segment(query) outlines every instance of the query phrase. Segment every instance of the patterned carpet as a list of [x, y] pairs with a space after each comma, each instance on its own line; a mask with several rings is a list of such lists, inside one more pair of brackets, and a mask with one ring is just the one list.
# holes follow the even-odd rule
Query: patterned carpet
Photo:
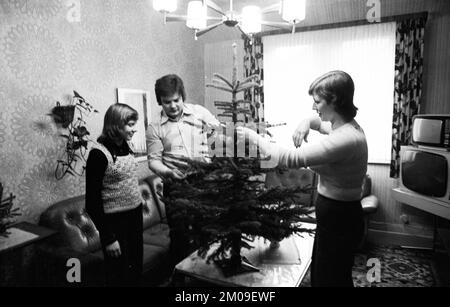
[[[357, 254], [355, 258], [355, 264], [353, 270], [353, 278], [355, 287], [432, 287], [436, 285], [432, 267], [432, 252], [420, 250], [406, 249], [400, 247], [386, 246], [369, 246], [363, 251]], [[367, 276], [370, 269], [374, 268], [374, 264], [367, 266], [368, 259], [375, 259], [379, 260], [380, 268], [380, 277], [378, 281], [369, 282]], [[301, 285], [303, 287], [310, 287], [310, 277], [308, 272]], [[369, 273], [369, 278], [375, 276]]]

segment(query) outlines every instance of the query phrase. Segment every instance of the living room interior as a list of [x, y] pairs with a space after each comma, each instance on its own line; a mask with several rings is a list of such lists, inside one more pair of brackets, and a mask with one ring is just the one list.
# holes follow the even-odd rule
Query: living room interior
[[[291, 136], [302, 116], [314, 115], [308, 89], [312, 79], [334, 68], [347, 70], [356, 79], [355, 105], [360, 109], [356, 119], [365, 130], [369, 148], [369, 159], [364, 189], [366, 230], [364, 240], [356, 252], [353, 280], [356, 287], [437, 287], [450, 285], [450, 202], [430, 195], [405, 197], [394, 190], [404, 186], [400, 165], [400, 146], [418, 146], [411, 143], [412, 115], [439, 114], [450, 119], [450, 40], [450, 1], [444, 0], [305, 0], [304, 20], [286, 21], [281, 17], [281, 0], [209, 0], [207, 30], [185, 26], [189, 0], [178, 0], [175, 11], [158, 11], [157, 0], [6, 0], [0, 2], [0, 173], [2, 215], [2, 223], [12, 221], [0, 236], [0, 286], [55, 286], [102, 285], [102, 252], [97, 230], [84, 209], [86, 185], [83, 167], [91, 144], [101, 133], [104, 114], [110, 105], [123, 100], [143, 107], [142, 133], [135, 136], [145, 140], [145, 125], [156, 120], [161, 111], [154, 93], [155, 80], [166, 74], [177, 74], [183, 79], [189, 103], [202, 105], [221, 120], [229, 121], [215, 102], [231, 100], [230, 91], [223, 92], [207, 85], [215, 82], [215, 73], [230, 79], [235, 72], [240, 80], [255, 74], [259, 76], [258, 89], [247, 96], [258, 104], [257, 115], [274, 128], [269, 128], [272, 138], [284, 146], [293, 146]], [[205, 269], [201, 278], [191, 270], [195, 259], [187, 259], [177, 267], [179, 275], [167, 270], [168, 230], [165, 207], [156, 200], [156, 193], [161, 190], [148, 166], [146, 155], [138, 156], [140, 191], [147, 205], [144, 209], [144, 286], [235, 285], [256, 286], [273, 285], [264, 278], [245, 278], [246, 273], [229, 278], [222, 276], [219, 270]], [[67, 126], [56, 125], [51, 113], [56, 107], [70, 104], [84, 107], [82, 119], [74, 117], [68, 129], [84, 126], [89, 131], [73, 151], [68, 150]], [[307, 170], [288, 170], [265, 174], [266, 185], [290, 187], [304, 185], [315, 188], [318, 176]], [[297, 271], [295, 281], [278, 277], [278, 285], [309, 287], [308, 261], [293, 267], [291, 254], [279, 258], [272, 258], [265, 264], [289, 265], [288, 272]], [[246, 6], [262, 7], [265, 24], [255, 31], [223, 21], [234, 21], [229, 12], [240, 14]], [[280, 251], [297, 252], [308, 259], [300, 248], [311, 249], [313, 237], [282, 243]], [[399, 70], [399, 48], [405, 48], [404, 61], [414, 63], [412, 71]], [[448, 143], [436, 145], [431, 151], [450, 158]], [[70, 280], [68, 271], [81, 263], [81, 280]], [[301, 198], [313, 208], [315, 193], [312, 189]], [[79, 156], [74, 163], [60, 162], [75, 152]], [[370, 279], [368, 273], [374, 267], [374, 258], [381, 267]], [[449, 173], [446, 169], [443, 184], [450, 193]], [[247, 258], [261, 256], [260, 249], [249, 250]], [[270, 242], [257, 241], [260, 248], [274, 248]], [[315, 225], [313, 214], [304, 219], [307, 225]], [[427, 209], [427, 203], [440, 204], [439, 209]], [[309, 143], [320, 139], [320, 135], [311, 134]], [[405, 90], [406, 85], [414, 84], [412, 90]], [[409, 27], [402, 33], [401, 25]], [[407, 31], [417, 31], [407, 37]]]

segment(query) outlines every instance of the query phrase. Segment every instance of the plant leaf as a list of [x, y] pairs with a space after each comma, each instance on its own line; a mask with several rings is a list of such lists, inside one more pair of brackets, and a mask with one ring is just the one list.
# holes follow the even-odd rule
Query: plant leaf
[[74, 97], [75, 97], [83, 101], [85, 100], [79, 93], [74, 90], [73, 93], [74, 93]]

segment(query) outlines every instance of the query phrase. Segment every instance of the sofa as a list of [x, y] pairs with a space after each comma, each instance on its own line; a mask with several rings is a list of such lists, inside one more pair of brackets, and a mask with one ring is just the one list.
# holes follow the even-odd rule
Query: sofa
[[[76, 197], [64, 200], [52, 205], [41, 214], [39, 224], [58, 231], [57, 235], [48, 243], [40, 249], [40, 263], [42, 279], [42, 284], [58, 286], [70, 285], [93, 286], [103, 286], [104, 267], [103, 262], [103, 255], [98, 231], [85, 209], [85, 195]], [[143, 208], [143, 239], [144, 243], [143, 268], [143, 278], [145, 285], [156, 285], [170, 273], [168, 257], [170, 241], [169, 232], [164, 204], [159, 201], [158, 193], [162, 193], [162, 184], [160, 178], [152, 174], [140, 179], [139, 185], [140, 190], [145, 201]], [[70, 268], [67, 261], [72, 258], [79, 259], [81, 267], [81, 282], [69, 283], [66, 277]]]

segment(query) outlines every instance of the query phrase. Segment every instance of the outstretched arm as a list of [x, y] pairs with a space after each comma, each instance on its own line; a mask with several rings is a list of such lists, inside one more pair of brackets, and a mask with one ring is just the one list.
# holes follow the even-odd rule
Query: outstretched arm
[[319, 117], [315, 116], [302, 120], [297, 127], [292, 137], [295, 146], [300, 147], [303, 141], [308, 142], [307, 138], [309, 134], [310, 129], [315, 130], [323, 134], [329, 134], [331, 131], [331, 122], [323, 122]]
[[[319, 142], [306, 147], [291, 149], [282, 148], [270, 142], [263, 138], [254, 131], [250, 129], [242, 127], [238, 127], [236, 130], [240, 139], [246, 138], [253, 144], [257, 144], [264, 155], [270, 155], [272, 159], [272, 162], [275, 162], [277, 166], [292, 168], [299, 168], [309, 166], [321, 165], [336, 162], [349, 156], [355, 149], [355, 137], [348, 136], [348, 133], [335, 133], [325, 138]], [[356, 141], [360, 141], [357, 135], [356, 137]]]

